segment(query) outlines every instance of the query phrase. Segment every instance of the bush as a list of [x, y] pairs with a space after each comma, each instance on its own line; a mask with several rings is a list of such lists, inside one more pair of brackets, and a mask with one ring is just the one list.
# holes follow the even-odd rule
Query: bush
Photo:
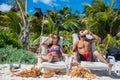
[[100, 53], [105, 54], [107, 53], [107, 49], [111, 47], [120, 49], [120, 32], [115, 36], [114, 37], [109, 34], [108, 33], [106, 37], [101, 44], [97, 44], [96, 49], [97, 47], [97, 49]]
[[120, 32], [118, 33], [117, 34], [117, 35], [113, 37], [112, 38], [110, 43], [110, 47], [112, 47], [120, 49]]
[[14, 36], [12, 33], [4, 32], [0, 32], [0, 48], [5, 47], [7, 45], [13, 45], [13, 47], [21, 48], [21, 46], [18, 41]]
[[10, 47], [10, 45], [3, 48], [0, 48], [0, 64], [3, 64], [8, 63], [6, 64], [14, 63], [27, 64], [36, 64], [37, 62], [37, 58], [33, 52], [32, 54], [32, 52], [21, 49], [13, 48], [12, 44]]

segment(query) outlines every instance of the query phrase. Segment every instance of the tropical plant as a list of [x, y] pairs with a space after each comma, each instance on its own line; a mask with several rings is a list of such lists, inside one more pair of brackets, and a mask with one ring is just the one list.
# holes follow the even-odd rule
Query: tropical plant
[[[1, 21], [1, 31], [6, 31], [14, 33], [16, 36], [16, 37], [20, 38], [21, 30], [21, 25], [20, 27], [19, 23], [22, 24], [21, 19], [18, 14], [17, 14], [14, 12], [9, 12], [5, 13], [2, 13], [5, 15], [0, 15], [1, 19], [2, 17]], [[3, 24], [2, 22], [3, 20], [4, 22]], [[8, 29], [5, 29], [6, 28]]]
[[71, 31], [71, 33], [67, 31], [64, 31], [60, 32], [60, 34], [63, 38], [63, 43], [62, 43], [66, 54], [69, 56], [71, 55], [71, 51], [73, 43], [72, 42], [72, 35], [71, 37], [72, 33]]
[[86, 14], [83, 14], [80, 19], [81, 25], [85, 27], [82, 27], [82, 29], [92, 30], [93, 28], [91, 27], [93, 27], [94, 25], [95, 27], [98, 22], [94, 20], [92, 16], [90, 16], [86, 17]]
[[41, 33], [41, 29], [42, 19], [39, 19], [34, 16], [30, 15], [32, 16], [29, 16], [30, 23], [29, 28], [30, 36], [30, 40], [29, 44], [32, 45], [33, 45], [39, 42], [39, 38]]
[[48, 29], [47, 30], [50, 35], [50, 33], [54, 34], [58, 34], [59, 30], [58, 32], [58, 27], [59, 25], [55, 22], [53, 20], [50, 15], [49, 17], [48, 15], [47, 19], [48, 23], [47, 22]]
[[72, 31], [70, 30], [74, 31], [78, 30], [80, 28], [79, 25], [80, 25], [79, 21], [79, 17], [77, 13], [77, 12], [76, 10], [73, 14], [72, 12], [71, 14], [70, 7], [66, 7], [62, 8], [60, 10], [56, 11], [56, 12], [51, 10], [47, 11], [48, 12], [44, 15], [46, 15], [46, 19], [44, 19], [48, 21], [48, 24], [47, 25], [48, 29], [46, 29], [48, 32], [58, 34], [58, 36], [60, 31], [66, 31], [64, 30], [68, 31]]
[[96, 47], [99, 52], [103, 54], [106, 54], [106, 50], [110, 47], [110, 45], [112, 38], [110, 34], [107, 34], [107, 36], [101, 44], [97, 43]]
[[117, 34], [117, 35], [113, 37], [112, 38], [110, 42], [109, 47], [114, 47], [120, 49], [120, 32], [118, 33]]
[[[79, 20], [78, 20], [79, 18], [77, 12], [74, 12], [72, 15], [69, 7], [64, 7], [66, 8], [63, 8], [57, 11], [48, 10], [47, 13], [44, 14], [43, 18], [36, 17], [32, 16], [30, 16], [30, 34], [33, 34], [31, 35], [30, 36], [30, 43], [32, 42], [37, 43], [39, 40], [40, 39], [39, 36], [47, 35], [51, 33], [56, 34], [60, 35], [58, 34], [61, 33], [63, 31], [68, 30], [66, 31], [71, 31], [71, 30], [75, 32], [79, 29]], [[61, 35], [62, 36], [65, 34]]]
[[10, 64], [11, 63], [24, 64], [36, 64], [37, 62], [37, 58], [35, 54], [29, 51], [23, 50], [24, 49], [13, 48], [12, 44], [10, 47], [10, 45], [3, 48], [0, 48], [0, 56], [1, 54], [0, 59], [0, 64], [6, 64], [4, 63]]
[[21, 48], [21, 45], [15, 37], [14, 34], [6, 32], [2, 32], [4, 31], [0, 32], [0, 48], [5, 47], [7, 45], [13, 45], [13, 47]]
[[44, 15], [46, 15], [47, 25], [48, 28], [46, 29], [50, 35], [50, 33], [58, 34], [59, 36], [59, 32], [60, 22], [60, 16], [58, 12], [55, 12], [51, 10], [47, 11], [48, 12]]
[[9, 0], [15, 4], [13, 5], [17, 5], [13, 7], [15, 7], [19, 8], [20, 12], [20, 14], [23, 25], [19, 23], [19, 24], [22, 28], [22, 32], [23, 32], [21, 37], [21, 41], [24, 49], [28, 49], [27, 48], [29, 41], [29, 32], [28, 28], [29, 24], [27, 17], [27, 0]]
[[117, 35], [113, 37], [111, 36], [113, 35], [107, 34], [107, 36], [103, 41], [101, 44], [97, 43], [96, 47], [99, 52], [103, 54], [104, 54], [108, 53], [106, 52], [109, 47], [112, 47], [120, 49], [120, 32], [118, 33], [117, 34]]
[[62, 28], [64, 30], [68, 31], [72, 31], [76, 32], [76, 30], [80, 29], [81, 26], [80, 25], [79, 18], [78, 11], [76, 11], [72, 13], [71, 12], [70, 7], [65, 7], [63, 8], [62, 8], [59, 10], [58, 11], [60, 15], [60, 21], [61, 23], [60, 28]]
[[117, 34], [120, 30], [120, 26], [119, 26], [120, 24], [116, 22], [120, 22], [120, 16], [119, 18], [120, 13], [119, 15], [119, 10], [115, 11], [113, 8], [114, 4], [115, 4], [115, 0], [112, 0], [112, 3], [110, 5], [106, 4], [103, 0], [96, 0], [91, 4], [83, 4], [86, 6], [85, 9], [84, 14], [85, 14], [81, 19], [82, 25], [83, 25], [88, 29], [95, 32], [97, 34], [103, 39], [108, 35], [106, 34], [109, 34], [113, 36]]
[[2, 12], [1, 12], [0, 17], [0, 31], [9, 31], [9, 26], [8, 28], [9, 25], [9, 21], [8, 23], [6, 19], [8, 19], [8, 16], [6, 16], [6, 13]]

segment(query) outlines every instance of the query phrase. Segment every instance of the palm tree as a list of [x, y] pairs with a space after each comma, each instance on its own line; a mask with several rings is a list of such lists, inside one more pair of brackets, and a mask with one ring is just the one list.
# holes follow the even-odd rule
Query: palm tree
[[6, 31], [10, 32], [15, 33], [15, 35], [18, 37], [16, 38], [20, 38], [21, 31], [21, 27], [20, 27], [19, 23], [22, 24], [21, 17], [20, 19], [19, 15], [13, 12], [6, 12], [8, 13], [3, 13], [3, 15], [0, 15], [0, 19], [1, 17], [0, 21], [1, 27], [1, 31]]
[[29, 26], [30, 38], [30, 45], [32, 45], [38, 42], [39, 40], [39, 36], [41, 33], [41, 29], [42, 19], [40, 18], [36, 18], [35, 16], [31, 15], [32, 16], [28, 16], [30, 17], [28, 18], [30, 22]]
[[[22, 32], [23, 32], [21, 37], [21, 41], [24, 49], [27, 49], [27, 46], [29, 42], [29, 32], [28, 28], [29, 24], [27, 17], [27, 0], [12, 0], [10, 1], [15, 2], [15, 6], [16, 4], [17, 6], [20, 10], [20, 16], [22, 17], [23, 25], [19, 23], [22, 28]], [[26, 4], [25, 5], [25, 3], [26, 3]]]
[[60, 30], [61, 31], [68, 30], [66, 31], [71, 31], [71, 30], [75, 32], [77, 30], [81, 27], [78, 26], [80, 25], [79, 21], [79, 17], [77, 13], [77, 11], [72, 14], [70, 10], [70, 7], [66, 7], [62, 8], [60, 10], [56, 11], [48, 10], [46, 14], [45, 15], [45, 20], [47, 20], [48, 21], [47, 26], [48, 27], [47, 31], [50, 33], [54, 33], [59, 35]]
[[[48, 30], [46, 30], [46, 26], [47, 28], [46, 24], [48, 23], [48, 19], [47, 21], [46, 18], [43, 13], [41, 9], [42, 8], [35, 8], [35, 13], [33, 15], [29, 15], [28, 19], [30, 23], [29, 24], [30, 40], [30, 45], [34, 45], [39, 43], [40, 37], [41, 36], [43, 36], [43, 32], [46, 33], [48, 33]], [[44, 28], [45, 28], [45, 29], [44, 30]]]
[[96, 33], [103, 39], [107, 36], [108, 33], [112, 35], [114, 35], [119, 32], [120, 25], [119, 27], [119, 25], [120, 23], [115, 23], [120, 21], [119, 19], [120, 19], [118, 12], [119, 11], [115, 11], [113, 8], [114, 4], [115, 4], [115, 0], [112, 0], [112, 3], [110, 5], [106, 4], [103, 0], [96, 0], [91, 4], [85, 4], [84, 3], [85, 7], [84, 15], [85, 13], [84, 17], [81, 18], [82, 24], [88, 28]]
[[49, 9], [45, 15], [47, 22], [48, 20], [48, 25], [47, 23], [49, 33], [52, 33], [60, 35], [59, 34], [60, 21], [60, 16], [59, 12], [54, 11], [50, 10]]
[[60, 15], [60, 19], [61, 25], [59, 26], [65, 30], [70, 31], [74, 31], [74, 32], [79, 29], [80, 29], [80, 24], [79, 20], [78, 11], [76, 11], [73, 13], [71, 13], [70, 7], [65, 7], [63, 8], [58, 11]]
[[6, 14], [7, 13], [1, 12], [0, 17], [0, 31], [8, 31], [9, 30], [9, 26], [8, 28], [9, 25], [9, 22], [7, 22], [8, 17], [9, 18]]

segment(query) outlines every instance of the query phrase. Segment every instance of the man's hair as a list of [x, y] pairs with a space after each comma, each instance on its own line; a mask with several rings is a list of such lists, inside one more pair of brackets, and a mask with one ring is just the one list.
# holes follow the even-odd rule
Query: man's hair
[[80, 41], [80, 33], [79, 32], [82, 31], [84, 30], [82, 29], [80, 29], [80, 31], [79, 29], [77, 34]]

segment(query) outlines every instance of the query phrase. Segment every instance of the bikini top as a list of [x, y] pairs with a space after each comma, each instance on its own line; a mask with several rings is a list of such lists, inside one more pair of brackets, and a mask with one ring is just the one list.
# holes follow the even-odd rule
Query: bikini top
[[60, 52], [60, 48], [51, 48], [50, 47], [49, 52], [54, 52], [54, 51], [58, 53], [62, 53]]

